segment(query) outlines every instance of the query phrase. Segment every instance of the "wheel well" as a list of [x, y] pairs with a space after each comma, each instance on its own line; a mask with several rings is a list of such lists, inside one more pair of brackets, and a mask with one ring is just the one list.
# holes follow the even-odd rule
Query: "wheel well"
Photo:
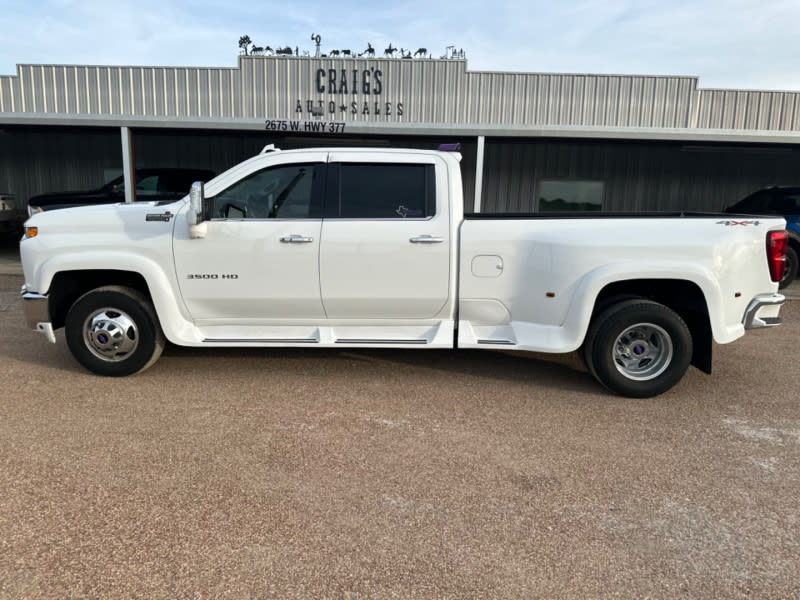
[[50, 317], [54, 328], [59, 328], [64, 326], [67, 313], [76, 300], [86, 292], [99, 287], [109, 285], [119, 285], [135, 289], [143, 293], [149, 300], [151, 297], [145, 279], [139, 273], [115, 270], [76, 270], [60, 272], [54, 276], [50, 286], [49, 303]]
[[693, 354], [691, 364], [707, 373], [711, 374], [712, 352], [712, 333], [706, 300], [701, 290], [695, 283], [684, 280], [656, 280], [630, 280], [615, 282], [602, 289], [595, 302], [592, 317], [619, 301], [635, 298], [646, 298], [667, 306], [681, 316], [689, 328], [693, 338]]

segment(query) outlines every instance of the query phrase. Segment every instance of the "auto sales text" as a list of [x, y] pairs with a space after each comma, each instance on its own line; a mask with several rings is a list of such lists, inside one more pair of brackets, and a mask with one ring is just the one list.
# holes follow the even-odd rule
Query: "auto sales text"
[[339, 99], [319, 100], [297, 100], [295, 113], [308, 113], [316, 116], [341, 114], [342, 115], [366, 115], [403, 116], [405, 108], [403, 102], [382, 101], [377, 99], [354, 100], [341, 97], [347, 95], [380, 96], [383, 91], [383, 71], [373, 67], [362, 69], [316, 69], [314, 81], [315, 89], [318, 94], [338, 95]]

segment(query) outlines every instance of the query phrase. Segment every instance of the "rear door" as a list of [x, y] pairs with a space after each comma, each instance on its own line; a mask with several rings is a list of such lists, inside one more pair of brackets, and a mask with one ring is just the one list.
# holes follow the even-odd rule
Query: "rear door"
[[450, 285], [450, 254], [453, 234], [450, 229], [446, 165], [443, 160], [434, 155], [411, 155], [385, 154], [383, 160], [378, 152], [332, 152], [329, 158], [328, 182], [320, 252], [320, 288], [327, 319], [433, 319], [445, 312], [448, 307]]

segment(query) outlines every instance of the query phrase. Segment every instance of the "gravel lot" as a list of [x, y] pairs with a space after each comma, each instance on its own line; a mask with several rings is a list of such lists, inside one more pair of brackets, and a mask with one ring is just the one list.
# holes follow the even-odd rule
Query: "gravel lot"
[[421, 351], [198, 350], [168, 347], [157, 365], [142, 375], [118, 380], [90, 376], [71, 359], [61, 332], [57, 346], [25, 328], [18, 294], [20, 275], [0, 275], [0, 597], [6, 598], [690, 598], [798, 598], [800, 554], [800, 412], [796, 383], [800, 301], [786, 303], [782, 328], [753, 332], [732, 345], [715, 347], [715, 373], [711, 378], [693, 369], [674, 390], [655, 400], [631, 400], [606, 395], [571, 354], [556, 361], [498, 353]]

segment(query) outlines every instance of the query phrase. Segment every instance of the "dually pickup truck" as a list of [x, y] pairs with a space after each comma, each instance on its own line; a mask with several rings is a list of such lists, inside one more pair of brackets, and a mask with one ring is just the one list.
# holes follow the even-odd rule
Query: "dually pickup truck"
[[179, 200], [84, 207], [37, 214], [28, 220], [21, 245], [24, 309], [29, 324], [55, 343], [54, 329], [64, 327], [69, 350], [84, 367], [101, 375], [120, 376], [139, 372], [156, 362], [167, 340], [179, 345], [202, 347], [263, 346], [399, 348], [472, 348], [565, 353], [580, 349], [590, 372], [610, 391], [632, 397], [653, 397], [675, 386], [691, 364], [710, 374], [713, 342], [728, 344], [750, 329], [777, 325], [784, 297], [777, 292], [784, 265], [787, 236], [783, 218], [726, 215], [498, 214], [464, 214], [459, 153], [445, 151], [341, 148], [280, 151], [267, 147], [261, 154], [234, 167], [205, 184], [195, 183], [188, 196]]

